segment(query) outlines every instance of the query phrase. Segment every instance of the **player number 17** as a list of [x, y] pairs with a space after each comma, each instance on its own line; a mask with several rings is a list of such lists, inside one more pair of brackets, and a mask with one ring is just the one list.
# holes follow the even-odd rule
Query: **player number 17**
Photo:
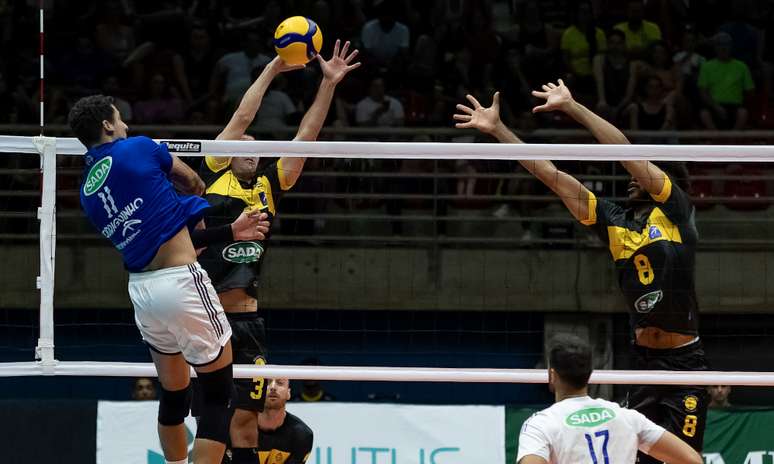
[[590, 434], [585, 434], [585, 436], [588, 446], [589, 451], [593, 464], [598, 464], [597, 453], [596, 455], [595, 449], [594, 438], [595, 438], [605, 437], [602, 443], [602, 448], [603, 464], [609, 464], [608, 449], [607, 449], [609, 438], [609, 430], [601, 430], [594, 433], [594, 437]]

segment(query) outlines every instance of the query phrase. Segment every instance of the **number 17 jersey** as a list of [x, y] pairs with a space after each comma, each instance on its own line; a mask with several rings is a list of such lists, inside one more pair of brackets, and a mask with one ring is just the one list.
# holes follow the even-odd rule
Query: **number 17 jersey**
[[621, 407], [615, 403], [586, 396], [565, 399], [548, 408], [536, 413], [524, 422], [519, 437], [517, 464], [524, 456], [535, 455], [544, 459], [550, 464], [622, 464], [635, 463], [638, 449], [646, 453], [661, 437], [666, 429], [657, 425], [638, 412]]

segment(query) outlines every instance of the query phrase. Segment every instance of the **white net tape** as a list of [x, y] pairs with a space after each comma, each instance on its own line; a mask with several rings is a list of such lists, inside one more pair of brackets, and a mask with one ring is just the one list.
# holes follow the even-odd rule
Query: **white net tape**
[[[349, 142], [244, 141], [188, 140], [160, 140], [168, 143], [171, 153], [188, 156], [212, 155], [217, 156], [254, 156], [259, 153], [268, 156], [290, 156], [328, 158], [405, 159], [434, 159], [553, 160], [618, 161], [624, 158], [630, 160], [720, 162], [763, 162], [774, 161], [774, 147], [766, 145], [740, 146], [696, 145], [654, 145], [538, 144], [454, 143]], [[40, 153], [33, 142], [41, 137], [0, 136], [0, 153]], [[84, 155], [86, 148], [74, 138], [56, 138], [56, 150], [58, 155]]]
[[[448, 143], [326, 142], [172, 140], [158, 140], [167, 142], [171, 153], [188, 156], [218, 155], [223, 156], [253, 156], [257, 154], [329, 158], [434, 159], [470, 159], [515, 160], [545, 159], [556, 160], [617, 161], [624, 158], [629, 160], [725, 162], [774, 162], [774, 146], [660, 145], [611, 145]], [[149, 363], [60, 362], [53, 358], [53, 273], [56, 231], [54, 218], [55, 180], [55, 155], [83, 155], [87, 149], [74, 138], [0, 136], [0, 153], [41, 155], [41, 166], [44, 176], [41, 209], [41, 275], [38, 286], [41, 290], [41, 331], [37, 352], [40, 362], [0, 363], [0, 377], [35, 376], [156, 376], [155, 368]], [[405, 367], [381, 367], [238, 365], [233, 369], [236, 378], [283, 377], [293, 379], [408, 382], [547, 383], [548, 378], [546, 370], [528, 369], [457, 369]], [[598, 370], [592, 375], [591, 384], [717, 385], [774, 386], [774, 372], [651, 371]]]

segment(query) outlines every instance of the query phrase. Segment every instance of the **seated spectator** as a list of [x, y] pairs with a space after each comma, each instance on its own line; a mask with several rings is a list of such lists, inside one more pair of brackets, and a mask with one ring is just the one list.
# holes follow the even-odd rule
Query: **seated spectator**
[[235, 107], [251, 84], [251, 71], [256, 68], [264, 68], [272, 59], [262, 52], [262, 43], [261, 38], [257, 31], [251, 30], [245, 34], [242, 50], [226, 54], [217, 63], [211, 81], [212, 94], [220, 96], [226, 110]]
[[598, 54], [594, 59], [594, 75], [597, 93], [597, 109], [606, 119], [615, 120], [623, 108], [628, 104], [631, 97], [628, 91], [628, 87], [633, 74], [632, 63], [628, 57], [627, 52], [624, 33], [619, 30], [613, 30], [607, 34], [607, 53]]
[[667, 44], [661, 41], [656, 41], [649, 45], [645, 60], [640, 62], [633, 67], [635, 71], [634, 76], [635, 81], [634, 88], [643, 88], [645, 80], [654, 75], [660, 78], [664, 89], [667, 93], [669, 98], [673, 100], [682, 97], [682, 85], [681, 74], [678, 66], [674, 62], [668, 49]]
[[157, 399], [157, 393], [155, 383], [152, 379], [143, 377], [135, 380], [132, 391], [132, 400], [139, 401], [152, 401]]
[[385, 84], [383, 78], [377, 78], [372, 81], [369, 90], [369, 96], [357, 103], [355, 110], [355, 117], [357, 125], [364, 126], [380, 126], [389, 127], [402, 126], [404, 122], [404, 110], [402, 105], [398, 99], [385, 95]]
[[290, 116], [298, 112], [298, 110], [291, 99], [285, 91], [287, 87], [287, 79], [283, 74], [279, 74], [274, 79], [271, 86], [264, 96], [259, 109], [255, 117], [254, 127], [259, 128], [271, 128], [282, 127], [288, 125]]
[[218, 61], [220, 54], [213, 46], [211, 36], [207, 28], [202, 23], [197, 23], [192, 26], [189, 36], [188, 46], [183, 55], [183, 61], [194, 105], [200, 102], [200, 100], [208, 96], [210, 89], [210, 79]]
[[606, 50], [606, 38], [604, 33], [596, 24], [591, 5], [588, 1], [582, 1], [577, 4], [572, 25], [565, 30], [561, 39], [561, 49], [563, 53], [566, 68], [569, 73], [568, 79], [572, 81], [575, 89], [579, 89], [580, 92], [592, 93], [594, 86], [592, 72], [592, 59], [598, 53]]
[[634, 130], [647, 130], [651, 131], [664, 130], [668, 130], [674, 128], [674, 107], [671, 101], [668, 97], [662, 81], [657, 75], [651, 75], [644, 82], [644, 88], [638, 101], [630, 104], [627, 110], [629, 121], [629, 129]]
[[105, 79], [102, 85], [102, 94], [113, 97], [113, 104], [119, 111], [122, 120], [128, 123], [133, 122], [133, 114], [131, 104], [126, 100], [120, 97], [122, 93], [118, 79], [114, 74]]
[[137, 102], [134, 108], [134, 118], [138, 123], [149, 124], [161, 124], [181, 122], [184, 114], [183, 103], [174, 90], [168, 87], [165, 77], [161, 74], [155, 74], [150, 78], [149, 87], [148, 98]]
[[701, 66], [698, 85], [702, 95], [705, 107], [701, 112], [701, 120], [705, 128], [715, 130], [719, 128], [740, 130], [745, 127], [749, 114], [744, 105], [745, 98], [755, 88], [749, 68], [744, 62], [731, 58], [731, 52], [732, 38], [726, 33], [721, 32], [713, 38], [716, 48], [716, 58], [706, 62]]
[[644, 6], [641, 0], [629, 1], [628, 8], [628, 20], [615, 25], [615, 29], [622, 31], [625, 35], [627, 48], [631, 56], [640, 57], [652, 43], [661, 40], [661, 31], [658, 25], [644, 19]]
[[133, 28], [128, 24], [127, 13], [119, 0], [109, 0], [100, 4], [101, 13], [97, 20], [96, 31], [96, 42], [98, 47], [103, 51], [113, 57], [116, 62], [122, 62], [135, 47], [135, 37]]
[[354, 41], [360, 38], [363, 26], [366, 21], [366, 17], [363, 11], [362, 2], [359, 0], [332, 0], [333, 8], [333, 17], [335, 18], [337, 28], [340, 32], [342, 41], [348, 40]]
[[706, 62], [706, 58], [699, 54], [696, 50], [698, 42], [697, 34], [694, 29], [689, 27], [684, 30], [682, 41], [682, 47], [674, 54], [673, 61], [678, 67], [681, 77], [683, 89], [683, 94], [692, 106], [699, 107], [701, 100], [698, 88], [698, 77], [701, 66]]
[[363, 60], [368, 60], [377, 67], [392, 70], [401, 69], [409, 50], [410, 31], [406, 25], [396, 21], [395, 2], [388, 0], [376, 0], [374, 5], [377, 15], [377, 19], [369, 21], [363, 26], [361, 38], [365, 55]]
[[745, 10], [747, 2], [739, 1], [729, 3], [729, 21], [722, 25], [718, 31], [728, 33], [732, 40], [731, 54], [734, 58], [742, 61], [752, 70], [757, 70], [760, 66], [761, 54], [760, 55], [761, 39], [761, 35], [759, 31], [748, 22], [746, 21], [747, 13]]
[[710, 397], [709, 408], [718, 409], [724, 409], [732, 407], [729, 398], [732, 388], [733, 387], [726, 385], [715, 385], [706, 387]]

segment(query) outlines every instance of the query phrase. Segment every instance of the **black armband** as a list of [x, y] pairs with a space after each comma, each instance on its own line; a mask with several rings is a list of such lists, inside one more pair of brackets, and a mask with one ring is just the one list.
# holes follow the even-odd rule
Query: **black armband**
[[193, 245], [195, 249], [203, 248], [216, 243], [227, 243], [234, 240], [231, 224], [226, 224], [228, 225], [193, 230], [190, 234]]

